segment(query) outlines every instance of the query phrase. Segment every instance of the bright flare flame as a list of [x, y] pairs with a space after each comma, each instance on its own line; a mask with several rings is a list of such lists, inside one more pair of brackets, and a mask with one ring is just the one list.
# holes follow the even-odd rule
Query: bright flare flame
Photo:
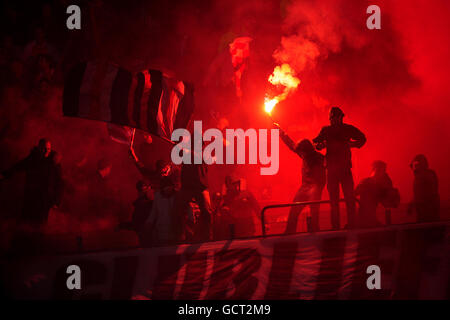
[[267, 112], [270, 116], [271, 114], [271, 113], [276, 104], [279, 102], [278, 99], [274, 98], [275, 99], [270, 99], [266, 97], [265, 100], [264, 106], [265, 112]]
[[296, 89], [300, 83], [300, 80], [295, 76], [295, 72], [288, 64], [284, 64], [280, 66], [276, 66], [272, 74], [269, 76], [268, 81], [275, 86], [279, 85], [284, 86], [283, 92], [276, 96], [271, 98], [267, 96], [265, 98], [264, 108], [266, 112], [270, 115], [277, 103], [286, 99], [288, 95]]

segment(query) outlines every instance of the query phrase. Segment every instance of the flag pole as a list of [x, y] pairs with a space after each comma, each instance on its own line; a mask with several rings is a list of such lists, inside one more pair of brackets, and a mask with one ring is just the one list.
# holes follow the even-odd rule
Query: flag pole
[[133, 128], [133, 129], [130, 145], [130, 149], [134, 148], [133, 147], [134, 141], [135, 136], [136, 128]]

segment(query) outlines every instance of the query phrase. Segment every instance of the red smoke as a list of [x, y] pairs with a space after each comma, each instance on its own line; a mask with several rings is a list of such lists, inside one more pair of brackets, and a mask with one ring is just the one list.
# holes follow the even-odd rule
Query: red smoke
[[444, 1], [380, 1], [376, 3], [381, 7], [382, 30], [368, 30], [365, 23], [367, 16], [365, 10], [371, 1], [334, 1], [293, 1], [287, 10], [283, 25], [283, 35], [280, 46], [274, 52], [274, 59], [279, 63], [286, 62], [295, 67], [302, 81], [302, 87], [296, 99], [292, 98], [283, 107], [278, 107], [280, 122], [286, 126], [292, 126], [291, 132], [296, 138], [313, 137], [327, 120], [327, 111], [330, 105], [340, 105], [347, 114], [346, 120], [358, 126], [368, 137], [368, 144], [354, 153], [354, 173], [356, 181], [368, 175], [371, 161], [378, 159], [385, 160], [395, 184], [399, 187], [405, 202], [411, 200], [412, 176], [408, 164], [416, 153], [425, 153], [440, 179], [440, 192], [443, 200], [448, 200], [450, 193], [448, 161], [449, 157], [448, 148], [442, 143], [449, 138], [448, 124], [450, 96], [447, 89], [447, 73], [450, 58], [448, 40], [450, 24], [446, 16], [450, 5]]

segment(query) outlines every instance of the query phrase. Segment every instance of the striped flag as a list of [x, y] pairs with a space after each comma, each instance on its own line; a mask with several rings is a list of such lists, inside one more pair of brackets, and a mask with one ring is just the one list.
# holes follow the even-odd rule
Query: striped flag
[[167, 76], [160, 71], [151, 69], [136, 73], [131, 72], [110, 64], [89, 62], [83, 62], [73, 67], [65, 81], [63, 100], [63, 116], [76, 117], [103, 121], [119, 125], [140, 129], [170, 140], [173, 130], [186, 127], [193, 112], [194, 106], [193, 85]]

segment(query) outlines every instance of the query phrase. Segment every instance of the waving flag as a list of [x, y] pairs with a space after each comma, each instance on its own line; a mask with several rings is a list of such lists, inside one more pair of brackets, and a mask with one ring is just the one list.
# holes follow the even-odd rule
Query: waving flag
[[148, 132], [169, 139], [174, 129], [186, 127], [194, 109], [193, 86], [185, 82], [177, 80], [167, 76], [160, 71], [150, 69], [134, 73], [110, 64], [89, 62], [85, 62], [77, 65], [71, 70], [65, 82], [63, 101], [63, 116], [75, 117], [108, 122], [113, 124], [141, 129]]

